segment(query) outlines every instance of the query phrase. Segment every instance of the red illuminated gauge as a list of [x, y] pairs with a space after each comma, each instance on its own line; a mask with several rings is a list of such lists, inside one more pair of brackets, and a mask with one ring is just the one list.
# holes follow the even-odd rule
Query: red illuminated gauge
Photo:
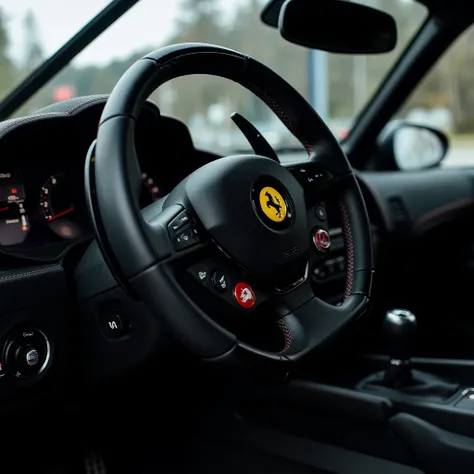
[[50, 177], [43, 185], [40, 192], [40, 207], [42, 215], [49, 224], [50, 228], [59, 236], [66, 239], [75, 239], [81, 236], [83, 232], [82, 227], [76, 222], [75, 215], [75, 209], [72, 198], [71, 192], [71, 188], [68, 184], [68, 180], [64, 174], [58, 174]]
[[0, 172], [0, 246], [7, 246], [18, 245], [24, 242], [29, 232], [29, 218], [26, 211], [25, 202], [26, 197], [23, 185], [23, 181], [21, 175], [18, 171], [12, 172]]

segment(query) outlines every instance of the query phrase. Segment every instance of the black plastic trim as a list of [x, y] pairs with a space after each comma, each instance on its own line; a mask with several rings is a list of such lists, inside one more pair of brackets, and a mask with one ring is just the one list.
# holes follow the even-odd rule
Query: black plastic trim
[[298, 465], [302, 465], [328, 473], [343, 474], [423, 474], [419, 469], [384, 459], [364, 454], [285, 433], [250, 425], [249, 423], [242, 422], [238, 434], [238, 438], [254, 447], [277, 457], [289, 460]]
[[446, 431], [411, 415], [401, 413], [397, 415], [390, 420], [390, 426], [403, 440], [409, 446], [411, 451], [425, 471], [431, 474], [463, 474], [470, 471], [474, 463], [474, 438], [464, 436]]

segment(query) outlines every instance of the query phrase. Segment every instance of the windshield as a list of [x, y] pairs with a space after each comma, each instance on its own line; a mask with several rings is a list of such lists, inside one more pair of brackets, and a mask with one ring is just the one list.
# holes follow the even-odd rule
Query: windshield
[[[399, 37], [396, 50], [386, 55], [354, 56], [321, 53], [290, 44], [280, 37], [278, 31], [261, 23], [260, 13], [265, 1], [253, 0], [142, 0], [76, 57], [74, 61], [33, 97], [16, 115], [25, 115], [54, 102], [85, 95], [109, 93], [121, 75], [137, 59], [152, 50], [170, 43], [196, 41], [224, 45], [253, 56], [279, 73], [316, 107], [337, 137], [343, 138], [347, 135], [355, 118], [372, 95], [400, 53], [418, 29], [426, 16], [426, 8], [409, 0], [366, 0], [359, 2], [379, 8], [392, 14], [397, 22]], [[179, 117], [190, 127], [196, 145], [202, 148], [224, 153], [248, 148], [246, 141], [230, 120], [231, 112], [238, 111], [253, 123], [276, 149], [290, 151], [299, 145], [294, 138], [260, 101], [249, 92], [231, 82], [219, 78], [194, 76], [178, 79], [165, 85], [151, 97], [164, 113]], [[25, 77], [83, 26], [102, 8], [108, 4], [109, 0], [83, 0], [66, 4], [63, 0], [12, 0], [0, 6], [0, 100]]]

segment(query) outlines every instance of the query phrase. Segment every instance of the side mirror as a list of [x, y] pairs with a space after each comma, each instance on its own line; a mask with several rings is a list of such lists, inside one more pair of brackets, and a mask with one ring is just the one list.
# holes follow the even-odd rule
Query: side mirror
[[449, 139], [444, 133], [434, 128], [419, 124], [403, 122], [389, 124], [378, 140], [378, 158], [377, 169], [386, 170], [399, 170], [412, 171], [433, 168], [437, 167], [443, 160], [446, 156], [449, 148]]

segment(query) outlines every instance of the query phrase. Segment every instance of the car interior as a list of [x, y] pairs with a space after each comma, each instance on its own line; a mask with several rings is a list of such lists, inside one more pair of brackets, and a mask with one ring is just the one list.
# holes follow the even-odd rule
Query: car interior
[[[109, 95], [81, 96], [55, 103], [26, 116], [7, 119], [0, 123], [0, 294], [0, 406], [4, 472], [91, 473], [188, 473], [455, 474], [474, 470], [474, 328], [469, 297], [474, 281], [474, 168], [439, 168], [451, 145], [445, 134], [433, 128], [401, 121], [386, 127], [423, 78], [474, 20], [474, 3], [462, 0], [422, 0], [430, 15], [359, 116], [346, 139], [340, 143], [310, 104], [282, 76], [244, 52], [204, 43], [173, 44], [151, 52], [130, 66]], [[233, 81], [259, 97], [295, 136], [309, 156], [297, 162], [283, 162], [255, 126], [237, 113], [233, 119], [254, 151], [229, 157], [198, 148], [186, 123], [163, 113], [149, 95], [168, 81], [200, 73]], [[310, 48], [349, 53], [380, 53], [394, 48], [397, 26], [387, 13], [346, 1], [272, 0], [262, 12], [262, 24], [278, 29], [285, 40]], [[2, 114], [23, 101], [94, 38], [88, 28], [0, 104]], [[397, 159], [400, 135], [408, 131], [422, 138], [413, 153], [430, 161], [424, 168], [401, 172]], [[93, 21], [96, 36], [127, 9], [118, 8]], [[336, 28], [350, 17], [373, 27], [358, 36], [360, 28]]]

